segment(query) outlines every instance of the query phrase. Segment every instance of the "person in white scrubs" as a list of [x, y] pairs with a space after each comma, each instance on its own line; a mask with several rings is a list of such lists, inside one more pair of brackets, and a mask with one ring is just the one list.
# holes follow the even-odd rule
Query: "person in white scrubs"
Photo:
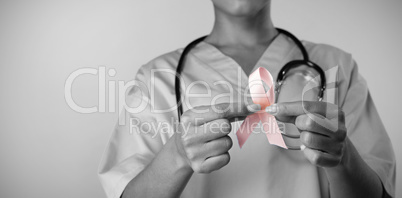
[[395, 158], [390, 140], [377, 112], [365, 81], [358, 71], [358, 67], [350, 54], [331, 46], [303, 41], [311, 60], [321, 66], [325, 73], [328, 82], [323, 101], [302, 101], [301, 93], [294, 91], [294, 98], [280, 96], [279, 102], [264, 109], [282, 122], [292, 125], [288, 130], [299, 133], [302, 150], [296, 151], [287, 150], [269, 144], [264, 133], [253, 132], [241, 149], [237, 143], [236, 133], [244, 117], [257, 111], [261, 106], [252, 103], [247, 95], [248, 77], [257, 67], [265, 67], [275, 78], [283, 65], [292, 60], [301, 59], [300, 51], [293, 41], [276, 30], [271, 20], [271, 0], [212, 0], [215, 12], [215, 23], [210, 34], [189, 53], [182, 75], [182, 96], [184, 112], [179, 125], [174, 87], [176, 66], [183, 49], [175, 50], [154, 59], [140, 68], [135, 78], [137, 85], [127, 92], [128, 109], [120, 118], [124, 123], [117, 124], [99, 167], [99, 177], [108, 198], [149, 197], [218, 198], [273, 197], [393, 197], [395, 189]]

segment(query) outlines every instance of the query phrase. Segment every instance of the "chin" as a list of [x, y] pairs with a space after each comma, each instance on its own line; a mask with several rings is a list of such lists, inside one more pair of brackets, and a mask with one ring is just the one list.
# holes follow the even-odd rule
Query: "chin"
[[254, 15], [259, 12], [259, 11], [265, 7], [270, 5], [271, 0], [212, 0], [213, 3], [216, 8], [225, 13], [228, 14], [235, 16], [250, 16]]

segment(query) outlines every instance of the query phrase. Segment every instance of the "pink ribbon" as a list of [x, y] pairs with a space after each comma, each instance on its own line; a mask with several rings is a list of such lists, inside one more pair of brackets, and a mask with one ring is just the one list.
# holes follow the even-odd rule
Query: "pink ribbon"
[[[250, 92], [253, 102], [261, 105], [261, 110], [251, 115], [247, 116], [242, 124], [236, 134], [237, 136], [240, 148], [242, 147], [254, 129], [258, 125], [260, 120], [263, 125], [263, 129], [266, 134], [269, 143], [287, 149], [287, 147], [284, 141], [280, 130], [276, 121], [275, 117], [269, 114], [265, 110], [265, 108], [275, 103], [274, 86], [272, 77], [268, 70], [262, 67], [260, 67], [250, 75], [249, 80], [249, 84]], [[262, 82], [264, 82], [270, 88], [266, 93]]]

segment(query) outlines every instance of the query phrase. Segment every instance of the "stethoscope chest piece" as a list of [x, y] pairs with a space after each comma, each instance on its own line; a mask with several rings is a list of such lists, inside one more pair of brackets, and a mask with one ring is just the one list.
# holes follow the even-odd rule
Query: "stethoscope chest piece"
[[[321, 68], [317, 65], [309, 61], [301, 60], [297, 60], [288, 63], [279, 71], [276, 84], [275, 85], [275, 91], [276, 101], [280, 101], [279, 98], [293, 98], [297, 100], [322, 101], [323, 99], [326, 86], [325, 87], [326, 80], [325, 75]], [[283, 87], [286, 87], [286, 93], [282, 93], [281, 97], [281, 90], [283, 90]], [[310, 96], [313, 91], [317, 98], [313, 98]]]

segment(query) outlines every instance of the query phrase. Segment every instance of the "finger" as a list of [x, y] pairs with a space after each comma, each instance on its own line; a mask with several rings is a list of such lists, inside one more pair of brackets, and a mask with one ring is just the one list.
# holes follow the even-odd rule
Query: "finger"
[[340, 155], [342, 151], [342, 145], [327, 137], [319, 134], [306, 131], [302, 131], [300, 137], [301, 143], [306, 147], [312, 149], [326, 152], [335, 155]]
[[304, 115], [298, 116], [296, 119], [295, 124], [298, 129], [302, 131], [308, 131], [317, 133], [322, 135], [327, 136], [338, 142], [343, 141], [346, 137], [346, 129], [344, 123], [340, 123], [338, 119], [334, 119], [330, 120], [320, 115], [316, 114], [306, 114]]
[[303, 151], [306, 158], [314, 165], [321, 167], [332, 167], [336, 166], [340, 163], [341, 159], [340, 161], [341, 158], [324, 152], [306, 147]]
[[201, 126], [189, 127], [183, 127], [182, 140], [184, 144], [189, 146], [192, 145], [203, 143], [223, 137], [228, 135], [231, 131], [231, 123], [226, 119], [218, 119]]
[[279, 118], [293, 117], [298, 116], [304, 114], [311, 114], [313, 113], [321, 115], [330, 119], [334, 118], [338, 118], [340, 112], [338, 106], [337, 106], [333, 104], [324, 102], [308, 101], [296, 101], [298, 102], [293, 102], [279, 103], [271, 105], [266, 108], [266, 112]]
[[199, 170], [195, 171], [197, 172], [202, 173], [210, 173], [214, 171], [218, 170], [223, 167], [227, 165], [230, 161], [230, 157], [229, 153], [223, 153], [225, 154], [210, 157], [207, 159], [200, 165]]
[[206, 142], [228, 135], [231, 131], [232, 127], [230, 121], [227, 119], [218, 119], [207, 123], [201, 126], [197, 126], [192, 129], [193, 130], [194, 137], [198, 139], [199, 141]]
[[315, 114], [306, 114], [298, 116], [297, 116], [294, 123], [299, 130], [304, 131], [310, 131], [322, 134], [322, 135], [329, 136], [331, 137], [335, 135], [334, 133], [338, 130], [338, 126], [339, 124], [333, 122], [322, 116]]
[[215, 156], [223, 154], [227, 152], [232, 148], [233, 144], [233, 143], [232, 139], [228, 136], [224, 136], [224, 137], [210, 141], [204, 144], [203, 148], [206, 153], [208, 153], [209, 156], [207, 157], [214, 156]]
[[185, 122], [190, 122], [197, 126], [213, 121], [213, 120], [227, 118], [225, 119], [243, 118], [258, 111], [261, 107], [257, 104], [253, 104], [248, 106], [243, 103], [223, 103], [210, 106], [200, 106], [193, 109], [187, 111], [183, 114], [182, 119]]
[[200, 126], [197, 127], [198, 129], [203, 131], [203, 133], [199, 133], [201, 139], [205, 142], [206, 142], [217, 139], [223, 137], [227, 135], [231, 132], [232, 127], [230, 121], [227, 119], [217, 119]]

